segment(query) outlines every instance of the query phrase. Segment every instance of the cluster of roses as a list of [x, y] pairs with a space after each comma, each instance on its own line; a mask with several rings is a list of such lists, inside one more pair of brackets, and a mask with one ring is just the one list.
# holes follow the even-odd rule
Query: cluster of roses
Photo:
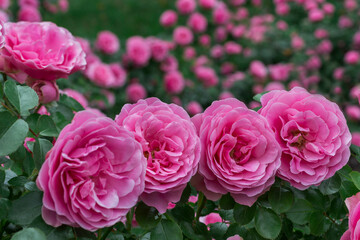
[[166, 104], [156, 98], [141, 100], [134, 104], [126, 104], [114, 120], [90, 111], [78, 112], [70, 125], [63, 129], [41, 168], [37, 181], [38, 186], [44, 193], [42, 214], [45, 221], [54, 226], [65, 224], [81, 227], [93, 231], [125, 220], [126, 213], [140, 200], [162, 213], [166, 212], [169, 204], [179, 201], [183, 190], [189, 182], [209, 199], [216, 201], [224, 194], [230, 193], [236, 202], [250, 206], [265, 192], [270, 189], [277, 175], [299, 189], [305, 189], [313, 185], [319, 185], [322, 181], [331, 177], [346, 164], [350, 156], [351, 135], [342, 112], [336, 104], [319, 95], [312, 95], [302, 88], [295, 88], [290, 91], [271, 91], [261, 98], [262, 107], [258, 112], [248, 109], [245, 104], [234, 98], [216, 101], [202, 113], [191, 118], [182, 107], [174, 104]]
[[[251, 86], [249, 90], [256, 94], [266, 91], [291, 89], [296, 86], [303, 87], [314, 93], [320, 90], [327, 93], [333, 99], [340, 99], [348, 118], [355, 123], [360, 122], [360, 108], [358, 104], [360, 98], [358, 82], [349, 76], [356, 74], [355, 68], [360, 62], [360, 34], [356, 28], [359, 7], [357, 2], [353, 0], [348, 0], [341, 2], [321, 0], [298, 0], [294, 1], [282, 0], [276, 0], [269, 2], [258, 0], [251, 1], [235, 0], [226, 2], [214, 0], [176, 0], [175, 10], [167, 10], [161, 15], [160, 20], [161, 25], [172, 31], [173, 41], [176, 45], [178, 51], [182, 51], [184, 60], [189, 63], [193, 74], [191, 78], [197, 79], [199, 83], [206, 87], [217, 86], [220, 90], [219, 99], [230, 97], [240, 97], [237, 86], [247, 87], [246, 80], [251, 79]], [[354, 132], [354, 144], [360, 145], [360, 133]], [[275, 14], [259, 10], [267, 7], [274, 10]], [[291, 14], [297, 14], [297, 23], [292, 22]], [[341, 36], [347, 36], [349, 41], [344, 42], [344, 38], [338, 38], [339, 31]], [[253, 108], [259, 105], [255, 102], [250, 102], [249, 106]], [[273, 42], [272, 50], [267, 46], [267, 42]], [[297, 29], [288, 28], [290, 24], [294, 25]], [[333, 31], [335, 21], [338, 31]]]

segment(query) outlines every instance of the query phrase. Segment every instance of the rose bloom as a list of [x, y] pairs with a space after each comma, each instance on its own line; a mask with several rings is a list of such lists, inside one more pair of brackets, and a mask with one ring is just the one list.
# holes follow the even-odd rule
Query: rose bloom
[[33, 23], [27, 22], [23, 22], [11, 23], [5, 23], [5, 47], [1, 49], [1, 54], [4, 61], [4, 67], [3, 71], [8, 74], [19, 82], [23, 84], [28, 77], [36, 79], [49, 80], [55, 80], [59, 78], [66, 78], [72, 73], [85, 68], [86, 63], [85, 58], [85, 54], [80, 45], [74, 38], [69, 31], [50, 22], [37, 22]]
[[134, 134], [119, 126], [111, 119], [103, 116], [93, 111], [83, 111], [76, 114], [71, 124], [67, 125], [61, 132], [55, 144], [48, 154], [37, 179], [37, 185], [44, 193], [43, 199], [42, 216], [46, 223], [55, 227], [65, 224], [75, 227], [80, 227], [93, 232], [98, 229], [111, 226], [120, 221], [125, 220], [127, 212], [137, 203], [139, 196], [144, 190], [146, 163], [142, 153], [141, 145], [134, 138]]
[[266, 78], [267, 74], [267, 70], [266, 66], [260, 61], [256, 60], [251, 62], [249, 70], [250, 70], [251, 75], [252, 75], [256, 78], [262, 80]]
[[120, 46], [120, 43], [118, 37], [113, 33], [109, 31], [101, 31], [98, 35], [95, 44], [96, 48], [105, 53], [110, 55], [115, 53], [119, 50]]
[[68, 96], [74, 98], [85, 110], [88, 106], [88, 102], [86, 98], [85, 99], [84, 95], [77, 91], [72, 89], [64, 89], [63, 92], [65, 94]]
[[177, 21], [178, 18], [176, 12], [172, 10], [168, 10], [164, 12], [163, 12], [161, 16], [160, 17], [160, 24], [165, 27], [169, 27], [175, 25]]
[[352, 135], [352, 144], [353, 144], [360, 147], [360, 132], [353, 132]]
[[231, 16], [231, 14], [227, 8], [226, 5], [219, 5], [218, 7], [214, 8], [212, 15], [212, 18], [215, 24], [224, 24], [228, 22]]
[[41, 20], [42, 19], [39, 11], [38, 8], [34, 7], [30, 5], [26, 5], [22, 7], [21, 7], [19, 11], [18, 12], [18, 20], [21, 21], [36, 22], [40, 22]]
[[198, 79], [203, 83], [205, 87], [210, 87], [215, 86], [218, 84], [219, 80], [214, 69], [207, 67], [197, 67], [195, 70], [195, 74]]
[[128, 100], [133, 103], [133, 102], [137, 102], [138, 100], [146, 98], [147, 94], [145, 89], [141, 84], [137, 83], [131, 83], [126, 89], [126, 95]]
[[100, 62], [95, 62], [93, 63], [88, 65], [86, 70], [85, 73], [88, 78], [94, 83], [99, 86], [104, 87], [110, 87], [114, 86], [116, 79], [114, 74], [110, 66], [110, 65]]
[[176, 28], [173, 33], [173, 39], [176, 44], [182, 45], [186, 45], [190, 44], [193, 40], [193, 34], [189, 28], [182, 26], [180, 26]]
[[174, 71], [178, 69], [178, 62], [176, 58], [174, 56], [170, 55], [171, 56], [167, 56], [164, 60], [164, 61], [161, 62], [160, 69], [165, 72]]
[[210, 9], [214, 7], [217, 2], [217, 0], [199, 0], [199, 6], [205, 9]]
[[165, 89], [168, 93], [173, 94], [177, 94], [183, 91], [183, 90], [185, 86], [185, 81], [181, 72], [177, 71], [171, 71], [173, 72], [168, 72], [164, 77], [164, 83]]
[[159, 39], [153, 38], [155, 39], [149, 39], [149, 41], [151, 52], [152, 58], [156, 61], [160, 62], [164, 60], [168, 55], [169, 51], [168, 43], [165, 41]]
[[187, 22], [187, 24], [194, 32], [199, 33], [203, 32], [206, 30], [207, 26], [207, 20], [205, 16], [200, 13], [196, 12], [192, 14], [191, 15]]
[[10, 0], [0, 0], [0, 8], [5, 10], [8, 9], [8, 8], [10, 4]]
[[353, 65], [358, 63], [360, 59], [360, 55], [359, 52], [352, 50], [353, 51], [349, 51], [345, 54], [344, 59], [345, 63]]
[[344, 233], [340, 240], [356, 240], [360, 239], [360, 229], [359, 231], [360, 223], [360, 192], [355, 195], [346, 199], [345, 203], [349, 211], [349, 220], [348, 226], [349, 224], [349, 229]]
[[291, 68], [289, 65], [283, 64], [275, 64], [277, 65], [273, 65], [269, 66], [270, 77], [275, 81], [285, 81], [288, 79]]
[[262, 107], [258, 112], [267, 119], [283, 151], [281, 159], [281, 166], [278, 172], [278, 176], [291, 183], [291, 185], [301, 190], [305, 189], [313, 185], [319, 185], [322, 181], [331, 177], [348, 162], [350, 155], [351, 136], [344, 116], [340, 109], [335, 103], [331, 102], [321, 95], [313, 95], [309, 93], [304, 89], [299, 87], [295, 87], [290, 91], [272, 91], [262, 96], [261, 101]]
[[129, 58], [135, 65], [140, 66], [145, 66], [148, 62], [151, 56], [151, 50], [149, 45], [145, 39], [139, 36], [134, 36], [130, 38], [129, 38], [126, 43], [126, 53]]
[[202, 150], [198, 173], [191, 181], [192, 185], [200, 191], [209, 199], [213, 201], [217, 200], [224, 194], [230, 193], [236, 202], [243, 205], [251, 206], [257, 199], [261, 195], [268, 190], [275, 180], [275, 174], [280, 165], [281, 150], [269, 125], [266, 120], [256, 112], [247, 108], [245, 104], [234, 98], [227, 99], [213, 102], [202, 114], [197, 115], [192, 118], [201, 140]]
[[144, 156], [147, 158], [147, 170], [145, 180], [145, 188], [144, 192], [141, 196], [141, 200], [149, 206], [153, 206], [161, 213], [165, 212], [169, 202], [176, 202], [180, 200], [182, 192], [191, 178], [196, 173], [200, 155], [200, 141], [195, 128], [189, 116], [183, 108], [174, 104], [167, 104], [162, 102], [156, 98], [150, 98], [138, 101], [136, 104], [126, 104], [122, 109], [120, 113], [115, 119], [116, 123], [134, 133], [136, 140], [142, 144]]
[[37, 94], [39, 98], [39, 102], [42, 104], [46, 104], [54, 101], [58, 101], [59, 99], [59, 89], [55, 81], [47, 81], [41, 80], [27, 79], [26, 84], [32, 88]]
[[176, 2], [176, 6], [178, 10], [181, 14], [188, 14], [194, 11], [196, 7], [196, 3], [195, 0], [177, 0]]
[[186, 108], [187, 112], [192, 116], [202, 112], [203, 110], [202, 106], [197, 102], [196, 101], [193, 101], [189, 102]]
[[240, 54], [242, 50], [242, 46], [239, 44], [235, 42], [231, 41], [225, 43], [224, 48], [226, 53], [231, 55], [234, 54]]

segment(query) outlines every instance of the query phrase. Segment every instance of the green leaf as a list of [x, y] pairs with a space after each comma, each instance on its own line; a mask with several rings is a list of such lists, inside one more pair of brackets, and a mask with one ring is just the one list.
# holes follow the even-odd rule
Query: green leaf
[[159, 222], [161, 218], [159, 217], [158, 212], [156, 209], [157, 208], [150, 207], [145, 204], [142, 202], [140, 202], [137, 206], [135, 212], [135, 216], [136, 220], [140, 226], [146, 229], [150, 229], [156, 226]]
[[28, 182], [28, 179], [26, 177], [22, 176], [18, 176], [14, 178], [13, 177], [10, 181], [9, 179], [9, 184], [16, 187], [23, 186]]
[[249, 223], [254, 218], [256, 210], [256, 206], [255, 204], [251, 207], [245, 206], [238, 204], [236, 204], [234, 208], [234, 220], [235, 218], [236, 222], [242, 224], [240, 225], [245, 225]]
[[38, 170], [40, 170], [43, 163], [44, 163], [46, 155], [49, 152], [53, 145], [52, 144], [52, 143], [45, 139], [39, 138], [38, 138], [35, 143], [34, 146], [34, 151], [33, 153], [35, 165]]
[[63, 94], [60, 97], [60, 98], [59, 102], [63, 104], [72, 109], [72, 110], [77, 112], [80, 111], [84, 110], [84, 109], [80, 103], [78, 102], [73, 98], [68, 96], [69, 95]]
[[360, 147], [353, 144], [350, 146], [350, 149], [352, 154], [359, 163], [360, 161]]
[[177, 206], [170, 211], [171, 213], [178, 222], [183, 221], [192, 222], [194, 219], [194, 214], [195, 216], [194, 210], [193, 208], [187, 205], [183, 205], [185, 206]]
[[234, 218], [234, 212], [233, 214], [234, 210], [232, 209], [228, 210], [220, 209], [219, 212], [219, 214], [223, 220], [226, 220], [232, 222], [236, 222]]
[[198, 222], [195, 223], [195, 226], [193, 226], [193, 224], [189, 222], [180, 222], [180, 226], [183, 233], [186, 237], [192, 240], [206, 240], [211, 239], [211, 238], [207, 229], [207, 227], [204, 223]]
[[216, 223], [210, 224], [210, 233], [214, 239], [219, 240], [223, 239], [226, 232], [228, 228], [226, 224], [221, 222], [222, 223], [218, 222]]
[[14, 234], [11, 240], [46, 240], [46, 237], [44, 233], [40, 230], [36, 228], [26, 228]]
[[22, 86], [18, 85], [13, 81], [9, 81], [11, 80], [5, 82], [4, 87], [4, 92], [7, 98], [10, 102], [15, 108], [22, 116], [26, 116], [30, 115], [28, 110], [35, 108], [38, 104], [39, 99], [38, 96], [35, 91], [31, 88], [27, 86]]
[[354, 184], [352, 181], [350, 181], [344, 180], [346, 181], [342, 181], [340, 191], [340, 195], [343, 200], [356, 194], [359, 190]]
[[56, 127], [54, 122], [51, 117], [46, 115], [43, 115], [39, 117], [37, 124], [37, 129], [40, 135], [43, 136], [53, 137], [57, 137], [59, 133]]
[[258, 233], [263, 237], [269, 239], [275, 239], [279, 234], [281, 230], [282, 226], [281, 220], [279, 216], [271, 210], [269, 209], [262, 208], [258, 208], [256, 211], [255, 216], [255, 228]]
[[219, 204], [221, 208], [226, 210], [233, 209], [235, 204], [235, 201], [234, 200], [229, 193], [227, 194], [222, 196], [219, 202]]
[[290, 209], [292, 206], [294, 202], [294, 197], [293, 193], [285, 189], [277, 187], [272, 187], [268, 195], [268, 199], [270, 203], [273, 210], [277, 213], [283, 213]]
[[293, 223], [300, 224], [304, 224], [308, 222], [311, 214], [313, 210], [311, 205], [307, 200], [301, 199], [297, 199], [291, 209], [287, 212], [286, 211], [286, 215]]
[[360, 172], [354, 171], [353, 170], [350, 174], [350, 176], [355, 186], [360, 190]]
[[42, 202], [42, 192], [36, 191], [34, 192], [30, 192], [23, 196], [18, 199], [14, 200], [11, 207], [9, 211], [9, 221], [10, 221], [16, 224], [22, 225], [26, 225], [31, 223], [36, 217], [40, 216], [41, 212]]
[[23, 120], [14, 118], [10, 113], [6, 112], [1, 112], [0, 115], [0, 156], [5, 156], [10, 154], [16, 151], [23, 143], [27, 135], [29, 128], [27, 123]]
[[191, 189], [190, 184], [187, 184], [187, 185], [183, 191], [180, 201], [176, 204], [178, 205], [179, 204], [185, 204], [187, 203], [191, 193]]
[[320, 192], [325, 195], [330, 195], [335, 193], [338, 192], [341, 186], [341, 179], [339, 175], [337, 174], [334, 175], [334, 176], [322, 182], [319, 187]]
[[8, 216], [9, 209], [11, 205], [11, 203], [8, 199], [4, 198], [0, 198], [0, 220], [6, 219]]
[[183, 238], [182, 232], [179, 226], [174, 222], [169, 220], [164, 219], [160, 221], [160, 222], [151, 232], [150, 240], [182, 240]]
[[319, 236], [326, 232], [329, 228], [331, 224], [331, 222], [324, 216], [322, 212], [313, 212], [310, 217], [310, 225], [309, 223], [311, 234], [318, 236]]
[[232, 223], [234, 224], [230, 224], [229, 228], [228, 228], [226, 233], [225, 235], [225, 239], [226, 239], [232, 236], [237, 235], [241, 236], [242, 238], [245, 235], [246, 231], [246, 229], [244, 227], [237, 223]]
[[253, 98], [255, 101], [260, 102], [262, 96], [269, 92], [270, 91], [265, 91], [267, 92], [260, 93], [255, 95]]

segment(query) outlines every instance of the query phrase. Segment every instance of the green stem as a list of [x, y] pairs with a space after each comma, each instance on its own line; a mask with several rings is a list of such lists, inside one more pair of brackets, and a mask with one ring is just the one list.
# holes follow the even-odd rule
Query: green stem
[[330, 216], [329, 217], [325, 211], [323, 214], [326, 218], [327, 218], [333, 223], [338, 225], [334, 219], [333, 220]]
[[77, 240], [77, 235], [74, 227], [72, 227], [72, 231], [74, 236], [74, 239]]
[[126, 228], [128, 232], [130, 232], [132, 227], [132, 221], [134, 213], [134, 208], [133, 208], [127, 213], [126, 217], [127, 221], [126, 219]]
[[104, 232], [99, 240], [105, 240], [108, 235], [109, 235], [113, 228], [114, 227], [108, 227], [110, 228], [106, 228], [105, 232]]
[[168, 220], [170, 220], [176, 222], [176, 221], [171, 215], [166, 212], [163, 214]]
[[4, 82], [7, 81], [7, 75], [4, 73], [2, 73], [2, 75]]
[[197, 209], [196, 214], [196, 219], [195, 217], [196, 222], [198, 222], [201, 214], [202, 209], [204, 208], [207, 200], [203, 193], [201, 192], [199, 192], [198, 201]]

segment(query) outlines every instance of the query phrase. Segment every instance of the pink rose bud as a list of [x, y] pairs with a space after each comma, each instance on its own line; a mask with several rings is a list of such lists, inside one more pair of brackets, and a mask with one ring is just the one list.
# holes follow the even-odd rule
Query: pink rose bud
[[126, 43], [126, 53], [130, 60], [137, 66], [146, 66], [151, 56], [151, 50], [149, 45], [147, 41], [143, 38], [139, 36], [134, 36], [130, 38], [129, 38]]
[[301, 50], [304, 46], [305, 45], [304, 41], [300, 36], [296, 35], [295, 35], [293, 36], [292, 37], [291, 44], [294, 49], [297, 50]]
[[199, 218], [200, 222], [204, 223], [205, 225], [214, 224], [212, 223], [222, 222], [222, 220], [221, 216], [217, 213], [211, 213], [207, 215]]
[[59, 3], [59, 8], [61, 12], [67, 12], [69, 7], [69, 3], [68, 0], [59, 0], [58, 5]]
[[176, 6], [180, 14], [188, 14], [194, 11], [196, 7], [196, 3], [195, 0], [177, 0], [176, 2]]
[[237, 20], [243, 20], [248, 18], [249, 17], [249, 13], [247, 9], [248, 8], [239, 8], [236, 12], [234, 18]]
[[360, 59], [360, 55], [359, 52], [352, 50], [350, 51], [349, 51], [345, 54], [344, 59], [345, 63], [352, 65], [354, 65], [358, 63]]
[[101, 31], [97, 36], [97, 38], [95, 44], [96, 48], [105, 53], [111, 55], [115, 53], [119, 50], [120, 46], [120, 43], [118, 37], [113, 33], [109, 31]]
[[101, 62], [95, 62], [87, 66], [87, 68], [85, 72], [86, 75], [92, 82], [101, 87], [112, 87], [115, 85], [116, 79], [114, 74], [112, 70], [109, 65]]
[[318, 22], [323, 20], [324, 18], [324, 12], [322, 10], [318, 9], [314, 9], [310, 10], [308, 17], [311, 22]]
[[341, 16], [339, 19], [338, 26], [342, 29], [349, 28], [353, 26], [353, 22], [349, 17], [345, 16]]
[[191, 15], [187, 21], [187, 25], [196, 33], [200, 33], [205, 31], [207, 27], [207, 20], [205, 16], [200, 13], [196, 12], [192, 14]]
[[270, 77], [275, 81], [286, 81], [289, 77], [290, 72], [291, 68], [289, 65], [283, 64], [275, 64], [277, 65], [273, 65], [269, 66]]
[[187, 112], [192, 116], [202, 112], [203, 110], [202, 106], [197, 102], [196, 101], [192, 101], [191, 103], [190, 101], [186, 108]]
[[176, 24], [178, 18], [176, 12], [172, 10], [168, 10], [164, 12], [163, 12], [160, 18], [160, 24], [165, 27], [170, 27]]
[[210, 51], [210, 54], [213, 58], [218, 59], [216, 58], [221, 58], [224, 54], [224, 48], [220, 45], [216, 45], [212, 47]]
[[39, 98], [39, 102], [42, 104], [46, 104], [54, 101], [58, 101], [59, 99], [59, 89], [55, 81], [36, 80], [32, 80], [28, 79], [26, 83], [29, 86], [36, 92]]
[[279, 30], [286, 31], [284, 30], [288, 29], [288, 25], [285, 21], [279, 20], [281, 21], [278, 21], [276, 25]]
[[354, 99], [358, 99], [360, 96], [360, 85], [357, 85], [353, 87], [350, 91], [350, 97]]
[[328, 36], [329, 35], [327, 30], [319, 28], [320, 29], [316, 29], [314, 33], [314, 36], [318, 39], [327, 38]]
[[342, 88], [340, 86], [336, 86], [335, 88], [334, 86], [333, 92], [337, 95], [341, 94], [342, 92]]
[[131, 83], [126, 89], [126, 94], [128, 101], [133, 103], [138, 101], [138, 100], [146, 98], [146, 96], [147, 94], [145, 89], [141, 84], [137, 83]]
[[139, 195], [144, 191], [146, 163], [141, 146], [134, 138], [134, 134], [116, 124], [113, 120], [93, 111], [82, 111], [76, 114], [72, 122], [63, 129], [53, 147], [47, 155], [37, 179], [37, 187], [44, 192], [42, 212], [42, 217], [47, 224], [56, 227], [65, 224], [74, 227], [80, 227], [89, 231], [95, 231], [100, 228], [109, 227], [120, 221], [125, 221], [127, 212], [138, 202]]
[[176, 44], [184, 46], [184, 45], [188, 45], [188, 44], [192, 43], [193, 39], [193, 34], [189, 28], [182, 26], [180, 26], [176, 28], [173, 33], [173, 39]]
[[[276, 174], [281, 178], [289, 182], [292, 186], [301, 190], [305, 189], [313, 185], [318, 185], [323, 181], [331, 177], [349, 161], [350, 153], [351, 135], [347, 125], [345, 117], [336, 103], [331, 102], [321, 95], [312, 95], [302, 88], [296, 87], [289, 91], [279, 90], [272, 91], [262, 96], [261, 101], [262, 107], [258, 112], [265, 117], [276, 137], [276, 139], [282, 149], [281, 166]], [[328, 147], [336, 142], [336, 146], [330, 148]]]
[[344, 3], [345, 8], [350, 11], [352, 11], [356, 9], [357, 8], [357, 4], [356, 0], [346, 0]]
[[225, 42], [224, 48], [226, 53], [230, 55], [236, 54], [240, 54], [242, 50], [242, 49], [241, 45], [231, 41], [230, 41], [226, 43]]
[[205, 9], [212, 9], [215, 5], [217, 2], [217, 0], [199, 0], [199, 6]]
[[290, 8], [288, 4], [286, 3], [279, 3], [281, 4], [277, 4], [276, 7], [276, 13], [281, 16], [284, 16], [289, 14], [290, 10]]
[[253, 205], [257, 198], [270, 189], [275, 180], [275, 175], [280, 165], [281, 148], [275, 139], [273, 132], [265, 119], [256, 112], [247, 108], [245, 104], [234, 98], [230, 98], [225, 100], [215, 101], [201, 114], [195, 115], [192, 120], [199, 134], [202, 148], [198, 172], [191, 181], [191, 184], [199, 191], [203, 192], [206, 197], [212, 201], [216, 201], [223, 195], [229, 193], [237, 203], [249, 206]]
[[164, 79], [164, 86], [166, 91], [171, 94], [178, 94], [182, 92], [185, 86], [185, 81], [181, 73], [177, 71], [173, 71], [165, 74]]
[[[143, 146], [143, 154], [147, 161], [147, 168], [145, 182], [145, 189], [140, 199], [149, 206], [155, 207], [160, 213], [164, 213], [167, 209], [169, 202], [178, 202], [185, 187], [192, 177], [197, 171], [200, 158], [200, 141], [195, 128], [189, 116], [183, 108], [174, 104], [167, 104], [162, 102], [156, 98], [150, 98], [138, 101], [136, 104], [126, 104], [115, 119], [116, 123], [133, 133], [136, 140]], [[138, 126], [145, 126], [139, 128]]]
[[334, 80], [335, 79], [339, 81], [343, 79], [344, 75], [344, 73], [345, 69], [341, 67], [339, 67], [335, 69], [333, 73]]
[[169, 51], [168, 43], [162, 40], [158, 39], [154, 38], [156, 39], [152, 39], [149, 41], [151, 52], [152, 58], [156, 61], [160, 62], [164, 60], [168, 55]]
[[18, 19], [19, 21], [36, 22], [40, 22], [41, 20], [41, 16], [39, 11], [38, 8], [28, 5], [27, 7], [27, 5], [21, 8], [20, 9], [18, 13]]
[[[48, 81], [55, 80], [59, 78], [66, 78], [72, 73], [85, 68], [86, 63], [85, 58], [85, 54], [80, 45], [71, 34], [65, 29], [57, 26], [53, 23], [49, 22], [21, 22], [13, 23], [9, 22], [4, 24], [6, 33], [5, 37], [7, 43], [11, 41], [14, 44], [7, 44], [0, 51], [4, 61], [4, 72], [12, 77], [20, 83], [24, 83], [27, 78], [40, 79]], [[23, 77], [16, 78], [20, 72]], [[49, 38], [49, 36], [54, 36], [54, 38]]]
[[120, 87], [124, 85], [126, 80], [127, 74], [126, 72], [120, 64], [121, 63], [113, 63], [109, 65], [109, 66], [113, 74], [114, 78], [114, 82], [113, 82], [107, 86], [112, 87]]

